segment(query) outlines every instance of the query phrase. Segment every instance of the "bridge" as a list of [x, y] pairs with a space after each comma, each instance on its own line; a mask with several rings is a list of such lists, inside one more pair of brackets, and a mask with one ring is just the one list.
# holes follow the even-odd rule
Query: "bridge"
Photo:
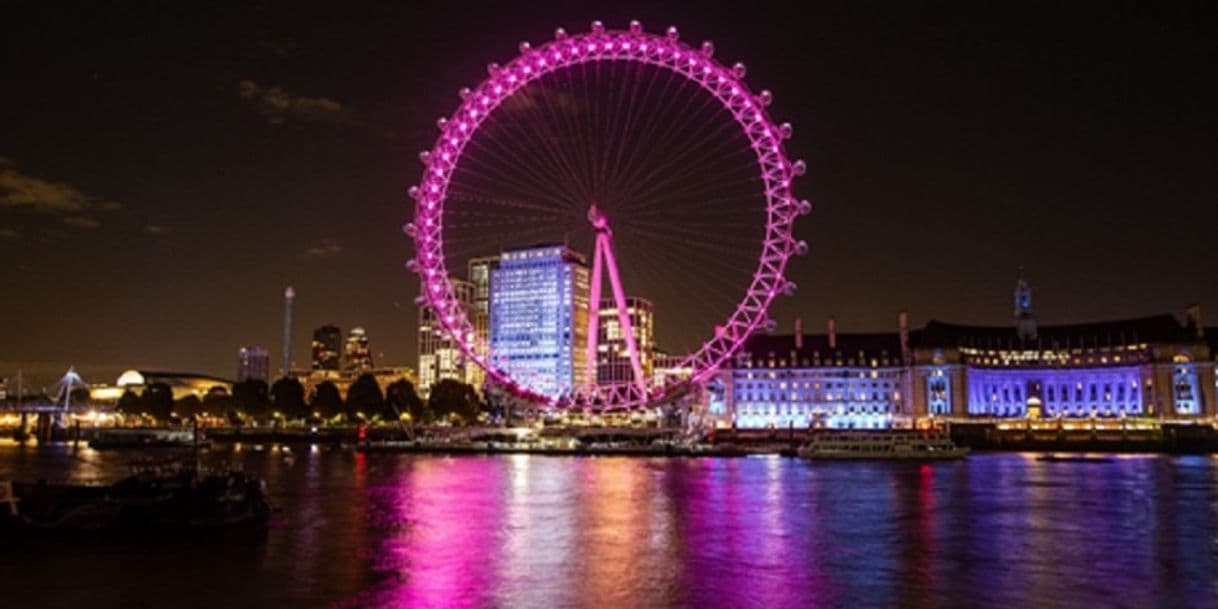
[[24, 402], [20, 399], [23, 392], [18, 390], [18, 402], [0, 405], [0, 413], [20, 414], [20, 421], [16, 433], [16, 437], [28, 437], [31, 433], [31, 417], [34, 418], [34, 433], [41, 439], [50, 439], [55, 433], [55, 429], [65, 429], [68, 415], [84, 413], [91, 409], [85, 404], [72, 404], [72, 392], [79, 390], [87, 390], [88, 386], [72, 366], [66, 374], [53, 386], [53, 401], [47, 401], [45, 397], [34, 402]]

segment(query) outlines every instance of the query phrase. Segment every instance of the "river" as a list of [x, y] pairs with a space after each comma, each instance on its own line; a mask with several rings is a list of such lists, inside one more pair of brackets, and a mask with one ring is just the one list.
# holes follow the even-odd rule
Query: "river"
[[[265, 478], [278, 513], [266, 538], [166, 538], [137, 541], [8, 541], [0, 556], [5, 607], [690, 607], [842, 607], [1046, 607], [1218, 607], [1218, 457], [1123, 456], [1106, 463], [1052, 463], [1024, 454], [978, 454], [960, 462], [921, 464], [865, 462], [813, 463], [787, 458], [677, 459], [362, 454], [338, 448], [300, 446], [292, 451], [250, 445], [212, 450], [208, 461], [234, 463]], [[107, 481], [123, 475], [132, 453], [0, 444], [0, 478]]]

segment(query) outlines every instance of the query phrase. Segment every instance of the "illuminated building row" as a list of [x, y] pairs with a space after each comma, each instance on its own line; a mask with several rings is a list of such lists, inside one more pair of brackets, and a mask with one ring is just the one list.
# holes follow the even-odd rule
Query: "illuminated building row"
[[344, 345], [341, 330], [332, 324], [316, 328], [313, 333], [311, 371], [334, 371], [345, 370], [358, 372], [371, 370], [374, 366], [367, 333], [363, 327], [354, 327], [350, 329]]
[[930, 417], [965, 419], [1051, 419], [1147, 417], [1181, 419], [1215, 416], [1215, 356], [1218, 349], [1218, 331], [1203, 328], [1199, 308], [1189, 307], [1184, 324], [1169, 314], [1126, 320], [1038, 327], [1031, 310], [1030, 290], [1022, 280], [1016, 291], [1015, 324], [1006, 327], [972, 326], [933, 321], [911, 332], [902, 313], [897, 333], [867, 334], [837, 333], [832, 319], [825, 334], [804, 334], [801, 327], [792, 335], [762, 335], [750, 338], [730, 369], [722, 371], [709, 386], [708, 414], [720, 425], [742, 428], [884, 428]]

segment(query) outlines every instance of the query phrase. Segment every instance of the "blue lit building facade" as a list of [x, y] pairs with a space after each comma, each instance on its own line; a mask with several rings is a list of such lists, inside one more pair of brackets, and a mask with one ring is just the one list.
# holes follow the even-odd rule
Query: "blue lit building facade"
[[1170, 314], [1124, 320], [1038, 327], [1032, 314], [1030, 291], [1022, 279], [1015, 293], [1015, 327], [970, 326], [933, 321], [916, 334], [912, 375], [914, 415], [1005, 419], [1149, 417], [1163, 419], [1210, 417], [1215, 414], [1215, 364], [1197, 306], [1187, 308], [1184, 324]]
[[758, 335], [748, 341], [732, 367], [719, 373], [706, 412], [717, 425], [741, 429], [834, 428], [876, 428], [913, 426], [929, 420], [1102, 419], [1141, 418], [1180, 420], [1215, 417], [1216, 397], [1215, 358], [1218, 354], [1218, 329], [1202, 327], [1199, 307], [1188, 307], [1183, 323], [1171, 314], [1124, 320], [1039, 327], [1032, 313], [1030, 290], [1022, 280], [1016, 290], [1014, 323], [1009, 326], [973, 326], [933, 321], [911, 332], [902, 313], [897, 332], [882, 334], [838, 334], [831, 319], [827, 334], [804, 334], [798, 325], [794, 335]]
[[931, 322], [922, 332], [913, 374], [915, 414], [997, 418], [1112, 418], [1131, 417], [1184, 418], [1214, 415], [1215, 395], [1214, 365], [1209, 347], [1194, 330], [1168, 315], [1110, 322], [1041, 327], [1034, 340], [1019, 340], [1008, 328], [968, 326]]
[[585, 259], [579, 254], [562, 245], [549, 245], [502, 252], [497, 267], [490, 271], [489, 302], [489, 339], [491, 363], [529, 390], [552, 397], [561, 397], [585, 382], [585, 367], [581, 358], [587, 339], [589, 303], [589, 274]]
[[722, 398], [717, 391], [712, 391], [708, 414], [721, 425], [745, 429], [835, 428], [878, 429], [891, 427], [910, 417], [909, 394], [908, 337], [903, 333], [881, 334], [838, 334], [831, 319], [827, 334], [803, 334], [798, 323], [795, 335], [757, 335], [748, 340], [731, 369], [722, 373], [715, 386], [722, 385]]

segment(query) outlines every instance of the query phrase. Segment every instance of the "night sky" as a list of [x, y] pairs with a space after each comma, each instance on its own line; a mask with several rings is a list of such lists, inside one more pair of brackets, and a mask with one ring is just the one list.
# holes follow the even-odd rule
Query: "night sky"
[[380, 362], [415, 365], [416, 281], [402, 268], [413, 249], [399, 228], [413, 213], [404, 189], [419, 179], [418, 151], [432, 145], [436, 118], [456, 108], [458, 88], [478, 84], [489, 61], [510, 61], [520, 40], [547, 41], [557, 25], [581, 32], [594, 17], [617, 29], [636, 17], [652, 32], [675, 23], [688, 41], [714, 40], [720, 61], [748, 63], [750, 86], [774, 90], [773, 116], [797, 127], [788, 150], [810, 166], [796, 192], [816, 206], [797, 231], [813, 248], [791, 268], [801, 292], [773, 309], [785, 329], [798, 314], [815, 330], [833, 313], [842, 331], [893, 330], [898, 310], [908, 310], [915, 325], [933, 318], [970, 323], [1007, 323], [1019, 267], [1032, 283], [1042, 324], [1179, 311], [1196, 301], [1218, 322], [1214, 204], [1218, 181], [1218, 33], [1212, 4], [1180, 3], [1159, 10], [1126, 3], [890, 4], [836, 3], [793, 9], [773, 3], [741, 3], [690, 10], [617, 2], [602, 10], [545, 2], [477, 7], [454, 3], [387, 7], [295, 4], [216, 7], [118, 3], [57, 9], [30, 2], [3, 8], [0, 138], [0, 376], [13, 377], [19, 367], [43, 383], [73, 363], [91, 382], [108, 382], [130, 366], [233, 375], [236, 348], [246, 344], [266, 345], [277, 368], [284, 286], [297, 288], [294, 361], [307, 366], [310, 331], [319, 324], [364, 325]]

